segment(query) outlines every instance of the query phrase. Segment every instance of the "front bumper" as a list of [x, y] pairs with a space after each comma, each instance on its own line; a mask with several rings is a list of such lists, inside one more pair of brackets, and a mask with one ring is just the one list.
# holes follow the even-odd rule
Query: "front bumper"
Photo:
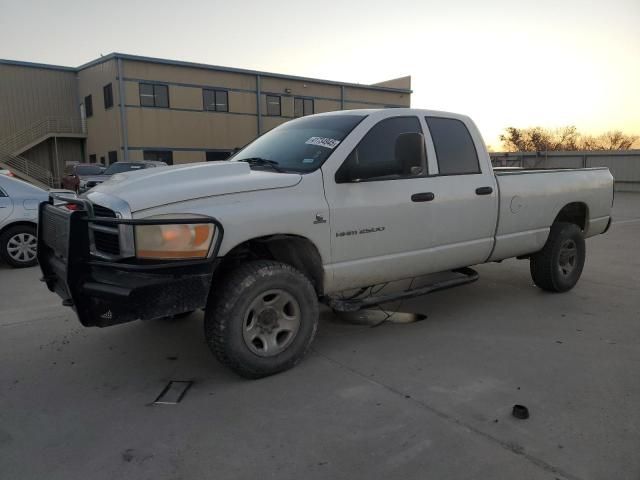
[[[56, 200], [63, 200], [78, 205], [82, 210], [71, 211], [63, 207], [53, 206], [53, 198], [39, 206], [38, 258], [45, 282], [50, 291], [57, 293], [63, 300], [63, 304], [73, 307], [82, 325], [103, 327], [139, 319], [149, 319], [169, 316], [205, 307], [213, 275], [219, 261], [216, 257], [224, 232], [219, 222], [212, 218], [205, 221], [216, 224], [216, 236], [210, 257], [204, 260], [143, 262], [132, 259], [125, 259], [114, 262], [98, 258], [90, 254], [89, 224], [96, 221], [117, 225], [158, 224], [167, 220], [140, 220], [94, 217], [91, 203], [83, 199], [54, 196]], [[202, 219], [172, 220], [171, 223], [203, 223]]]

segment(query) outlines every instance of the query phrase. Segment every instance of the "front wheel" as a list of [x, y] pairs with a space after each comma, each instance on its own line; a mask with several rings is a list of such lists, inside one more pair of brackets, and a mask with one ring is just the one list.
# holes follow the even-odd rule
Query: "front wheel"
[[581, 275], [585, 261], [586, 253], [585, 243], [582, 231], [577, 225], [568, 223], [554, 223], [551, 228], [549, 236], [543, 249], [530, 258], [530, 270], [533, 281], [539, 287], [550, 292], [565, 292], [574, 287]]
[[0, 236], [0, 255], [6, 263], [15, 268], [31, 267], [37, 264], [37, 238], [36, 227], [31, 225], [16, 225], [6, 229]]
[[205, 335], [208, 345], [219, 360], [240, 375], [247, 378], [259, 378], [281, 372], [295, 366], [307, 353], [317, 330], [318, 318], [318, 305], [316, 293], [309, 279], [303, 274], [289, 265], [273, 261], [254, 261], [245, 264], [230, 272], [218, 283], [219, 289], [214, 285], [205, 313]]

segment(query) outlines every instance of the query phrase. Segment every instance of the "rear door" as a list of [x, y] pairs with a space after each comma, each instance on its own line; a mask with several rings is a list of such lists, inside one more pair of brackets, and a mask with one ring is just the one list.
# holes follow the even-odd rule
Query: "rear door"
[[0, 185], [0, 227], [2, 226], [2, 222], [7, 219], [11, 215], [13, 208], [13, 203], [11, 199], [2, 187]]
[[497, 219], [498, 195], [495, 178], [481, 138], [475, 127], [469, 128], [462, 119], [436, 116], [424, 116], [431, 174], [424, 184], [425, 190], [433, 194], [433, 199], [429, 204], [429, 248], [431, 253], [428, 257], [430, 271], [441, 271], [485, 262], [493, 247]]

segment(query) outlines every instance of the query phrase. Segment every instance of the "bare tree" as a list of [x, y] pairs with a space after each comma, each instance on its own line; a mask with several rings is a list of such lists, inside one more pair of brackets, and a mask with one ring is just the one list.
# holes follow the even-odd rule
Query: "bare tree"
[[632, 148], [640, 137], [626, 134], [619, 130], [607, 132], [597, 136], [585, 136], [580, 134], [575, 126], [567, 126], [556, 129], [546, 129], [542, 127], [531, 127], [527, 128], [507, 127], [499, 137], [506, 151], [546, 151], [569, 150], [626, 150]]
[[626, 134], [619, 130], [610, 131], [598, 136], [584, 136], [582, 140], [582, 145], [585, 150], [627, 150], [632, 148], [635, 143], [640, 137]]

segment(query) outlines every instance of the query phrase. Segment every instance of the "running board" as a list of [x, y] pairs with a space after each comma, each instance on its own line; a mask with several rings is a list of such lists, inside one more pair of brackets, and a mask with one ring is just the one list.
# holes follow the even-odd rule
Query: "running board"
[[440, 281], [435, 283], [414, 289], [383, 295], [372, 297], [367, 297], [360, 299], [355, 298], [351, 299], [342, 299], [330, 297], [325, 297], [321, 300], [334, 310], [342, 312], [353, 312], [365, 308], [397, 300], [411, 298], [446, 289], [474, 282], [479, 278], [479, 273], [468, 267], [461, 268], [450, 271], [464, 276]]

